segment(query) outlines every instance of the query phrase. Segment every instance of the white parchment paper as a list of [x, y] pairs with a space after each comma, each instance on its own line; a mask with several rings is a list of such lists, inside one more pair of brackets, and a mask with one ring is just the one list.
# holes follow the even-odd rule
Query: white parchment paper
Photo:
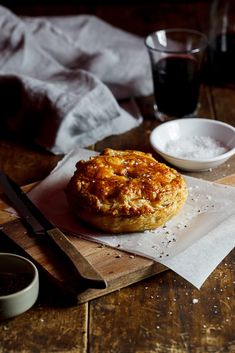
[[86, 159], [95, 154], [95, 152], [78, 148], [67, 155], [61, 160], [51, 174], [32, 190], [29, 195], [35, 203], [52, 222], [65, 231], [82, 236], [88, 239], [152, 259], [163, 264], [177, 273], [198, 288], [200, 288], [209, 275], [230, 251], [234, 248], [235, 242], [235, 188], [185, 176], [188, 185], [189, 193], [188, 199], [180, 214], [168, 222], [164, 226], [154, 230], [137, 233], [115, 235], [100, 233], [83, 225], [73, 216], [69, 210], [64, 190], [75, 169], [76, 162], [80, 159]]

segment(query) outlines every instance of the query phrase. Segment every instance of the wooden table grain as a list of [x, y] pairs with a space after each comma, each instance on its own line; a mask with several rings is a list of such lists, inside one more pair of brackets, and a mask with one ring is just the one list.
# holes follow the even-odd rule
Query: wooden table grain
[[[234, 265], [235, 254], [233, 250], [213, 272], [200, 290], [195, 289], [192, 285], [170, 270], [115, 292], [81, 305], [63, 306], [57, 293], [42, 279], [39, 299], [34, 307], [22, 315], [0, 323], [0, 353], [39, 353], [57, 352], [62, 353], [209, 353], [235, 353], [234, 295], [235, 279]], [[208, 1], [176, 2], [153, 1], [148, 5], [142, 1], [132, 2], [127, 4], [115, 2], [113, 6], [105, 1], [98, 5], [94, 3], [77, 5], [61, 2], [56, 6], [30, 6], [20, 7], [16, 1], [12, 9], [20, 14], [33, 15], [81, 13], [93, 13], [116, 26], [143, 36], [156, 29], [166, 27], [189, 27], [205, 31], [208, 29]], [[40, 180], [47, 176], [62, 156], [56, 156], [23, 143], [19, 143], [11, 136], [4, 136], [1, 132], [0, 143], [0, 168], [9, 174], [14, 180], [23, 185]], [[153, 153], [156, 158], [161, 159], [152, 149], [149, 143], [149, 133], [159, 123], [151, 116], [152, 97], [138, 97], [137, 102], [144, 117], [142, 125], [122, 135], [109, 137], [92, 147], [99, 151], [106, 147], [122, 149], [126, 148], [135, 149]], [[204, 84], [201, 88], [199, 116], [223, 121], [235, 125], [235, 92], [234, 88], [209, 87]], [[213, 181], [235, 173], [235, 155], [227, 162], [211, 171], [198, 173], [187, 173], [188, 175]], [[0, 244], [2, 250], [7, 250], [7, 244]]]

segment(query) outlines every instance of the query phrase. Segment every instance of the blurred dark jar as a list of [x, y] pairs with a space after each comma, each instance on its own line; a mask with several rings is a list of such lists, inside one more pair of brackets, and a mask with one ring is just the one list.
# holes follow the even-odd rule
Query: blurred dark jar
[[235, 0], [214, 0], [211, 6], [209, 36], [209, 42], [207, 60], [205, 74], [208, 83], [213, 85], [224, 86], [230, 85], [235, 86]]

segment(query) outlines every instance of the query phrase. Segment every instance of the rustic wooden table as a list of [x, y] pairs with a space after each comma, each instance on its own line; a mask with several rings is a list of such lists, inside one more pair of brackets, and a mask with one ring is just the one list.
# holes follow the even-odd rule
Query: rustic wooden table
[[[234, 291], [235, 278], [233, 250], [222, 262], [211, 275], [199, 291], [170, 270], [107, 295], [83, 304], [66, 307], [55, 304], [56, 293], [46, 288], [42, 280], [39, 300], [32, 309], [18, 317], [0, 323], [0, 353], [16, 352], [27, 353], [32, 352], [89, 353], [148, 353], [152, 352], [167, 353], [202, 353], [211, 352], [230, 353], [235, 352]], [[190, 4], [171, 2], [147, 5], [137, 1], [137, 5], [93, 5], [51, 7], [40, 7], [40, 11], [37, 7], [14, 8], [18, 13], [35, 15], [52, 13], [71, 13], [88, 12], [96, 14], [115, 25], [143, 36], [155, 29], [170, 26], [191, 27], [206, 31], [208, 8], [208, 1], [197, 1]], [[32, 146], [15, 141], [13, 137], [7, 137], [2, 134], [0, 141], [0, 168], [6, 172], [21, 185], [44, 179], [62, 156], [55, 156]], [[137, 149], [155, 154], [149, 143], [149, 133], [159, 123], [151, 116], [152, 96], [136, 99], [144, 116], [144, 123], [139, 127], [119, 136], [109, 137], [93, 146], [97, 151], [101, 151], [104, 147]], [[235, 90], [230, 88], [209, 87], [203, 84], [201, 91], [199, 116], [223, 121], [235, 125]], [[229, 161], [210, 172], [188, 173], [188, 175], [212, 181], [223, 178], [235, 173], [235, 155]]]

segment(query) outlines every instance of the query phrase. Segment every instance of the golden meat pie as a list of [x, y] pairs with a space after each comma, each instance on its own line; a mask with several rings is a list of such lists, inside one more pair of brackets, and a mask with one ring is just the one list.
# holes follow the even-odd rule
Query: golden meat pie
[[180, 173], [164, 164], [155, 160], [151, 154], [132, 150], [122, 150], [105, 149], [101, 154], [90, 158], [88, 161], [80, 160], [76, 165], [76, 171], [67, 186], [66, 193], [69, 205], [72, 211], [81, 220], [92, 226], [109, 233], [136, 232], [159, 227], [179, 212], [186, 200], [187, 196], [187, 188], [185, 180]]

